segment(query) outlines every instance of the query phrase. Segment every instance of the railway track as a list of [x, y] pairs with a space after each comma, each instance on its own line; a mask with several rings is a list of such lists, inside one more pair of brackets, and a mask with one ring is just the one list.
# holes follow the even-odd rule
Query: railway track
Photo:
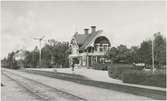
[[21, 83], [14, 79], [8, 75], [4, 73], [1, 74], [5, 76], [8, 78], [13, 81], [21, 87], [27, 91], [27, 93], [31, 94], [31, 96], [35, 97], [37, 100], [42, 101], [46, 101], [48, 100], [38, 94], [34, 92], [30, 89]]
[[26, 91], [30, 93], [38, 99], [38, 100], [43, 101], [83, 101], [88, 100], [83, 98], [82, 98], [66, 92], [59, 90], [53, 87], [51, 87], [40, 82], [36, 81], [35, 81], [31, 79], [26, 78], [18, 74], [15, 74], [8, 71], [4, 71], [3, 69], [2, 74], [6, 76], [17, 83], [17, 84], [25, 89], [26, 89]]

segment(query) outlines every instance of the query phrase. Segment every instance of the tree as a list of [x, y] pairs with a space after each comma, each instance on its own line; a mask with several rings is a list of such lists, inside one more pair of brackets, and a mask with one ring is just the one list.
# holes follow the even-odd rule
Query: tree
[[25, 59], [23, 60], [25, 68], [26, 67], [36, 67], [39, 63], [39, 52], [38, 47], [35, 47], [33, 51], [28, 51], [28, 50], [24, 52]]
[[42, 49], [42, 64], [45, 65], [57, 65], [65, 67], [68, 66], [68, 61], [69, 63], [68, 59], [68, 55], [69, 55], [68, 51], [69, 47], [69, 43], [67, 42], [59, 42], [52, 39], [47, 41], [49, 42], [46, 44], [45, 45]]
[[155, 35], [154, 33], [154, 39], [155, 37], [154, 42], [154, 48], [155, 60], [155, 64], [158, 65], [159, 68], [161, 65], [165, 65], [166, 63], [166, 39], [164, 38], [163, 37], [160, 33], [156, 33]]
[[50, 46], [47, 44], [42, 48], [42, 65], [50, 65], [52, 53]]
[[107, 58], [111, 59], [113, 63], [129, 63], [130, 61], [130, 53], [128, 48], [124, 45], [119, 45], [117, 48], [113, 47], [106, 53]]
[[152, 62], [152, 52], [151, 54], [152, 50], [151, 46], [152, 48], [152, 44], [151, 40], [146, 40], [148, 41], [143, 41], [140, 46], [138, 53], [139, 57], [139, 62], [144, 63], [150, 65]]
[[15, 55], [19, 52], [17, 51], [14, 52], [13, 50], [11, 53], [8, 53], [7, 60], [6, 59], [7, 64], [7, 68], [14, 69], [18, 69], [19, 67], [17, 65], [17, 61], [15, 59]]
[[31, 52], [27, 51], [25, 51], [25, 57], [24, 61], [23, 59], [25, 68], [29, 66], [31, 63], [32, 65], [32, 56]]
[[137, 46], [133, 46], [129, 49], [130, 55], [129, 62], [132, 63], [139, 63], [140, 62], [139, 59], [139, 53], [138, 55], [139, 47]]
[[117, 63], [118, 62], [118, 58], [117, 57], [118, 51], [116, 47], [112, 47], [111, 49], [107, 51], [106, 56], [108, 59], [111, 59], [113, 63]]
[[120, 63], [129, 63], [129, 56], [130, 58], [129, 49], [125, 46], [127, 45], [121, 45], [117, 47], [118, 52], [117, 56], [119, 64]]
[[7, 58], [6, 57], [2, 59], [1, 62], [1, 66], [7, 68], [8, 66]]

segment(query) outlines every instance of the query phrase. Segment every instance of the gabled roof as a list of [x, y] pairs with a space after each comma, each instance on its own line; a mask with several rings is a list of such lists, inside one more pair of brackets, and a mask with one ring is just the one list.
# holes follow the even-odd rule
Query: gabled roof
[[82, 46], [89, 35], [90, 34], [80, 34], [76, 33], [74, 36], [78, 45], [81, 46]]
[[85, 49], [85, 48], [93, 39], [94, 38], [100, 33], [102, 32], [102, 30], [98, 30], [100, 31], [97, 31], [93, 33], [85, 34], [81, 34], [75, 33], [75, 35], [74, 36], [78, 45], [81, 50], [84, 49]]

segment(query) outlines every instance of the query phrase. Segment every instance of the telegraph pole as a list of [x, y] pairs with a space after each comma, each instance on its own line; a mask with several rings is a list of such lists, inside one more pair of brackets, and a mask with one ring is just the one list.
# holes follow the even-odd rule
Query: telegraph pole
[[154, 37], [153, 35], [152, 42], [152, 71], [153, 73], [155, 68], [154, 65]]
[[46, 36], [44, 36], [40, 38], [32, 38], [35, 40], [39, 41], [39, 49], [40, 47], [39, 56], [39, 64], [41, 67], [41, 42], [44, 38]]

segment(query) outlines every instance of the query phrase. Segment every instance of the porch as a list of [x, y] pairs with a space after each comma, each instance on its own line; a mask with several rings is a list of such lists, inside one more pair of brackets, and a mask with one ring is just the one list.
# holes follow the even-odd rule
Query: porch
[[[73, 64], [78, 64], [79, 67], [85, 67], [89, 68], [93, 66], [94, 64], [98, 63], [102, 63], [102, 64], [107, 62], [110, 60], [107, 60], [107, 57], [106, 59], [104, 53], [100, 52], [102, 53], [83, 53], [79, 55], [74, 56], [74, 55], [69, 57], [69, 62], [71, 65], [74, 61], [75, 63]], [[79, 62], [76, 62], [77, 61]]]

